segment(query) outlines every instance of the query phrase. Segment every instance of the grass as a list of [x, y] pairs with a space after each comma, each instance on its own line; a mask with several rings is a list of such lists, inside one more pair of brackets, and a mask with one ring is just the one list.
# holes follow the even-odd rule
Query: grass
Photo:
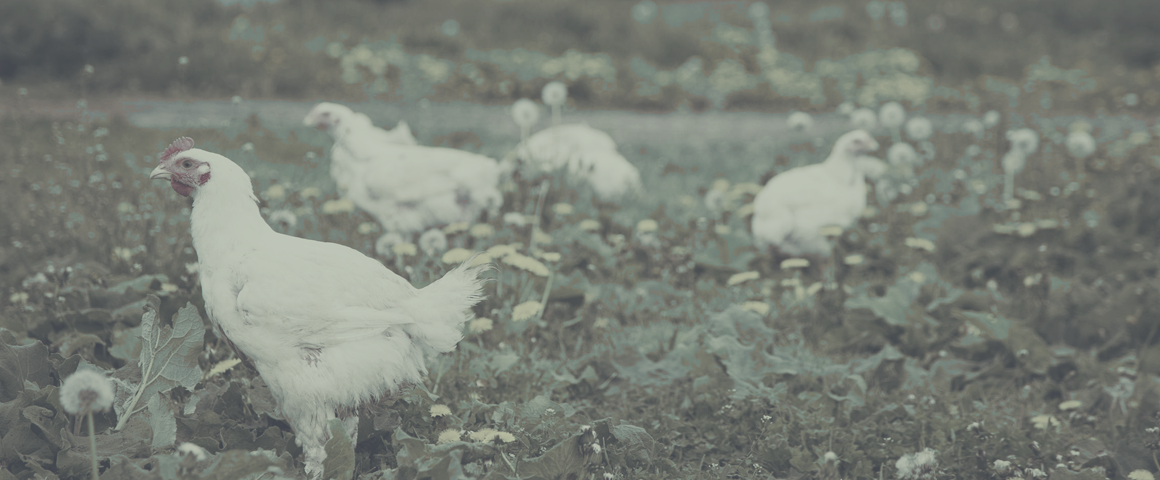
[[[922, 59], [916, 75], [979, 97], [979, 105], [939, 95], [910, 111], [1002, 110], [1002, 121], [981, 136], [937, 130], [914, 192], [871, 212], [836, 240], [836, 289], [822, 289], [823, 268], [786, 269], [753, 248], [745, 207], [759, 178], [823, 159], [832, 137], [816, 149], [806, 136], [738, 142], [709, 138], [622, 141], [619, 151], [640, 169], [646, 192], [621, 207], [594, 201], [590, 190], [559, 175], [519, 173], [506, 188], [503, 211], [535, 215], [548, 237], [530, 252], [531, 228], [488, 218], [488, 228], [454, 229], [452, 247], [491, 252], [499, 268], [473, 323], [456, 351], [432, 360], [426, 383], [363, 411], [358, 448], [336, 468], [363, 478], [820, 478], [1040, 478], [1123, 478], [1136, 469], [1159, 471], [1157, 311], [1157, 141], [1124, 130], [1115, 114], [1151, 115], [1160, 96], [1151, 87], [1153, 57], [1130, 41], [1136, 2], [1120, 10], [1075, 8], [1040, 14], [1036, 3], [914, 4], [907, 28], [866, 20], [862, 4], [846, 3], [841, 19], [803, 23], [819, 6], [802, 2], [771, 6], [778, 50], [812, 63], [880, 47], [907, 46]], [[86, 3], [28, 2], [0, 7], [96, 41], [88, 53], [27, 61], [0, 86], [9, 113], [0, 123], [0, 406], [0, 468], [16, 477], [86, 478], [92, 468], [77, 423], [61, 409], [56, 386], [84, 362], [129, 383], [139, 378], [140, 330], [149, 295], [158, 295], [161, 324], [196, 322], [174, 314], [189, 302], [205, 315], [189, 234], [189, 201], [146, 178], [157, 153], [181, 134], [228, 156], [252, 173], [265, 216], [287, 234], [341, 243], [369, 254], [420, 287], [455, 266], [421, 251], [382, 258], [372, 248], [379, 232], [367, 213], [337, 209], [323, 134], [302, 128], [275, 132], [254, 118], [233, 118], [227, 128], [165, 131], [134, 126], [119, 116], [96, 117], [86, 107], [45, 115], [43, 100], [99, 102], [108, 96], [366, 98], [374, 71], [358, 66], [362, 81], [347, 84], [335, 58], [306, 51], [310, 39], [342, 40], [346, 52], [395, 37], [411, 61], [449, 59], [458, 67], [443, 83], [421, 82], [422, 67], [391, 68], [381, 77], [395, 87], [375, 98], [403, 102], [405, 88], [424, 88], [433, 102], [464, 96], [483, 104], [535, 96], [545, 79], [480, 64], [477, 80], [460, 68], [470, 48], [511, 50], [537, 42], [548, 56], [605, 53], [618, 73], [610, 89], [587, 76], [570, 84], [575, 106], [651, 109], [708, 108], [711, 100], [673, 85], [642, 97], [629, 62], [633, 54], [666, 71], [697, 55], [709, 65], [731, 58], [755, 74], [754, 48], [703, 40], [718, 23], [706, 16], [675, 28], [657, 20], [643, 27], [615, 9], [518, 0], [504, 3], [452, 2], [461, 30], [454, 38], [436, 32], [446, 17], [419, 3], [352, 3], [340, 10], [305, 1], [241, 8], [206, 3], [116, 4], [97, 16]], [[210, 330], [190, 361], [207, 375], [191, 389], [172, 387], [116, 432], [116, 413], [94, 415], [101, 474], [109, 478], [240, 477], [269, 469], [300, 476], [300, 452], [259, 376], [245, 365], [229, 365], [234, 353]], [[1031, 125], [1044, 140], [1016, 181], [1022, 206], [1003, 208], [1000, 159], [1008, 147], [1003, 131]], [[726, 96], [724, 109], [830, 109], [842, 98], [831, 81], [824, 105], [777, 97], [767, 84]], [[1067, 131], [1061, 111], [1091, 115], [1099, 150], [1078, 164], [1053, 137]], [[1042, 53], [1055, 65], [1094, 72], [1095, 88], [1084, 90], [1060, 80], [1028, 82]], [[515, 141], [473, 133], [479, 152], [499, 159]], [[262, 41], [227, 34], [240, 16], [265, 33]], [[743, 9], [727, 5], [714, 10], [720, 21], [747, 27]], [[945, 16], [945, 35], [929, 35], [919, 22], [935, 12]], [[63, 48], [33, 34], [18, 52]], [[527, 260], [500, 253], [505, 245], [532, 257], [551, 273], [540, 276]], [[709, 210], [704, 200], [713, 188], [725, 191], [725, 209]], [[108, 19], [128, 11], [140, 30], [113, 28]], [[185, 441], [206, 449], [209, 461], [174, 451]], [[1016, 14], [1018, 30], [1003, 34], [998, 20], [1005, 11]], [[466, 138], [462, 132], [423, 132], [451, 144]], [[79, 61], [96, 65], [93, 75], [74, 77]], [[518, 25], [550, 25], [555, 35], [540, 43], [544, 31]], [[1115, 19], [1124, 35], [1098, 31]], [[1013, 102], [994, 82], [1015, 86]], [[937, 464], [912, 457], [929, 448]], [[132, 43], [134, 34], [170, 40]], [[1140, 94], [1136, 108], [1122, 101], [1127, 93]], [[883, 151], [899, 138], [882, 131]], [[639, 227], [655, 220], [655, 240]], [[191, 67], [178, 70], [175, 58], [186, 55]], [[562, 10], [574, 21], [552, 24]]]

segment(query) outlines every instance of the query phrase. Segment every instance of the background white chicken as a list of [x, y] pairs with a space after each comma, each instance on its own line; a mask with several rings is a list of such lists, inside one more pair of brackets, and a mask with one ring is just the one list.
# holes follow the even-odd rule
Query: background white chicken
[[868, 152], [878, 150], [878, 142], [865, 130], [855, 130], [839, 137], [830, 155], [822, 163], [796, 168], [774, 176], [755, 197], [752, 227], [755, 244], [761, 252], [774, 245], [782, 252], [789, 255], [816, 254], [829, 257], [832, 253], [832, 247], [821, 230], [828, 226], [848, 227], [857, 221], [867, 204], [867, 191], [865, 181], [867, 174], [880, 174], [883, 166], [880, 161], [874, 162], [858, 159]]
[[423, 146], [393, 142], [381, 131], [344, 106], [330, 103], [319, 103], [304, 119], [305, 124], [328, 127], [335, 141], [331, 154], [333, 176], [345, 196], [380, 222], [388, 234], [394, 233], [406, 237], [432, 227], [458, 222], [473, 222], [485, 210], [495, 215], [504, 200], [498, 186], [503, 173], [495, 159], [456, 149]]
[[559, 125], [547, 128], [532, 135], [512, 152], [507, 161], [519, 161], [532, 166], [542, 172], [552, 171], [566, 167], [569, 179], [588, 183], [601, 201], [610, 202], [620, 200], [641, 188], [640, 171], [617, 151], [617, 144], [608, 134], [584, 124], [577, 123]]
[[165, 178], [181, 196], [194, 196], [191, 227], [206, 310], [218, 333], [250, 359], [271, 390], [304, 451], [307, 473], [316, 478], [322, 474], [323, 447], [329, 436], [326, 426], [328, 420], [341, 417], [351, 438], [357, 439], [357, 406], [421, 380], [426, 373], [424, 354], [452, 351], [461, 337], [462, 325], [471, 318], [469, 309], [482, 299], [480, 272], [486, 266], [468, 267], [470, 260], [423, 289], [417, 289], [370, 257], [345, 246], [278, 234], [262, 219], [248, 174], [226, 157], [193, 147], [193, 140], [184, 137], [174, 142], [160, 157], [160, 164], [151, 172], [151, 179]]

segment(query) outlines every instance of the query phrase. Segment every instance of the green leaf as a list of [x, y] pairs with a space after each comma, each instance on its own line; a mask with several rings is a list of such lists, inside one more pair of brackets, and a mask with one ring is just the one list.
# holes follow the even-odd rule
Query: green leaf
[[141, 408], [141, 400], [151, 398], [154, 394], [166, 392], [179, 385], [192, 391], [203, 375], [198, 363], [198, 357], [202, 350], [204, 338], [204, 324], [196, 308], [188, 302], [173, 318], [172, 327], [158, 324], [157, 316], [160, 300], [151, 294], [148, 298], [149, 307], [142, 319], [141, 331], [142, 347], [141, 356], [138, 363], [142, 378], [135, 391], [117, 412], [120, 419], [117, 426], [118, 431], [124, 427], [126, 421]]
[[16, 398], [25, 388], [25, 382], [28, 381], [40, 387], [44, 387], [53, 384], [50, 374], [52, 364], [49, 360], [49, 354], [47, 346], [39, 342], [25, 346], [12, 346], [0, 341], [0, 402], [7, 402]]
[[177, 426], [174, 416], [174, 407], [168, 397], [158, 393], [152, 396], [147, 404], [147, 410], [149, 414], [148, 421], [153, 431], [152, 446], [158, 449], [174, 445], [176, 441]]
[[527, 476], [536, 475], [546, 478], [566, 478], [572, 474], [578, 479], [585, 471], [586, 458], [581, 451], [581, 435], [575, 435], [560, 442], [539, 457], [529, 459], [525, 458], [517, 467], [522, 478]]
[[324, 470], [323, 479], [327, 480], [336, 479], [347, 480], [353, 478], [355, 465], [354, 446], [340, 419], [331, 419], [328, 423], [330, 438], [325, 445], [326, 458], [322, 463]]
[[144, 275], [121, 283], [107, 289], [110, 293], [125, 294], [130, 290], [141, 293], [151, 292], [152, 288], [153, 282], [168, 282], [168, 277], [163, 274], [158, 274], [154, 275]]

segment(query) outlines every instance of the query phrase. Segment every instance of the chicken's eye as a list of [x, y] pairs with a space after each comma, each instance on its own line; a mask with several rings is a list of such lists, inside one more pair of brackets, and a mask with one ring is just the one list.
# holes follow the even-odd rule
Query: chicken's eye
[[186, 169], [188, 169], [192, 167], [192, 162], [187, 159], [182, 161], [181, 166]]

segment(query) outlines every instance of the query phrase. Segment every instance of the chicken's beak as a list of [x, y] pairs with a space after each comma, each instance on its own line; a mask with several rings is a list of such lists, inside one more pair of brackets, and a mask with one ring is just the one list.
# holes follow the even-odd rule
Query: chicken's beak
[[159, 179], [159, 178], [169, 180], [173, 174], [170, 171], [166, 170], [164, 165], [160, 165], [151, 172], [150, 176], [150, 180]]

